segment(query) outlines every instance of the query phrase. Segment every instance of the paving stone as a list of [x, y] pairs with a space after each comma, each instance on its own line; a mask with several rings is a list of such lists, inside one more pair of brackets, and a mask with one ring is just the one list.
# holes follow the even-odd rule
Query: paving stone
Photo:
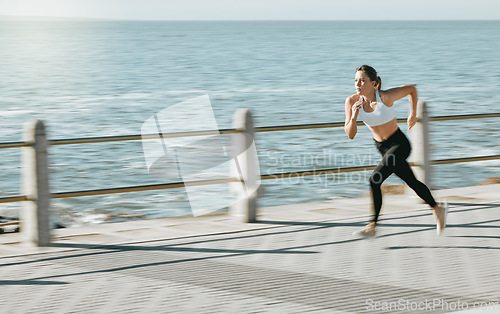
[[[84, 235], [69, 229], [54, 241], [55, 247], [40, 250], [23, 248], [9, 237], [9, 249], [0, 252], [2, 294], [0, 294], [0, 312], [5, 313], [305, 313], [369, 313], [405, 312], [409, 307], [439, 301], [449, 305], [464, 302], [471, 305], [477, 302], [499, 302], [500, 280], [500, 248], [498, 243], [500, 226], [498, 215], [500, 201], [490, 193], [500, 194], [499, 184], [482, 189], [477, 187], [471, 188], [470, 198], [465, 199], [466, 189], [439, 192], [452, 200], [447, 230], [443, 236], [436, 236], [434, 218], [425, 206], [403, 201], [402, 196], [387, 197], [378, 235], [372, 239], [356, 239], [351, 233], [367, 223], [369, 211], [362, 217], [360, 208], [368, 203], [365, 198], [339, 201], [342, 207], [357, 207], [350, 216], [344, 211], [334, 210], [335, 201], [310, 206], [315, 215], [307, 215], [307, 205], [282, 206], [278, 209], [263, 209], [258, 224], [245, 225], [225, 217], [201, 218], [198, 223], [207, 224], [196, 230], [197, 220], [154, 220], [138, 224], [139, 231], [133, 232], [134, 224], [106, 225], [84, 228]], [[443, 307], [436, 306], [424, 312], [434, 313], [451, 312]], [[293, 214], [301, 209], [301, 215]]]

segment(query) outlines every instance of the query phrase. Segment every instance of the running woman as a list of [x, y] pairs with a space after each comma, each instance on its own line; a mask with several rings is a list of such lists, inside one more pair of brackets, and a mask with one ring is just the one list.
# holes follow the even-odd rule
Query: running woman
[[357, 120], [359, 116], [372, 133], [377, 148], [383, 158], [371, 175], [369, 181], [372, 194], [373, 208], [373, 217], [370, 223], [363, 229], [354, 233], [354, 235], [365, 237], [372, 237], [376, 235], [376, 228], [382, 205], [382, 198], [381, 185], [393, 172], [399, 177], [423, 199], [433, 210], [437, 223], [437, 233], [441, 234], [445, 227], [445, 221], [448, 208], [447, 203], [437, 203], [426, 185], [417, 179], [407, 161], [411, 148], [408, 138], [404, 134], [398, 127], [395, 110], [393, 106], [394, 102], [408, 95], [411, 105], [411, 110], [407, 122], [409, 130], [417, 123], [416, 113], [417, 105], [417, 91], [415, 85], [406, 85], [381, 91], [381, 80], [374, 68], [366, 64], [356, 69], [355, 78], [356, 93], [348, 97], [345, 102], [345, 111], [346, 115], [345, 126], [345, 132], [350, 139], [354, 139], [357, 133]]

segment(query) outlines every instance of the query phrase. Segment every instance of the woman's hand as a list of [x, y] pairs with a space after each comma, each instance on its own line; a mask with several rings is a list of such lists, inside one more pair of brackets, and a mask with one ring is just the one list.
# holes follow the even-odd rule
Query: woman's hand
[[416, 124], [417, 120], [417, 118], [415, 114], [410, 114], [407, 120], [408, 129], [410, 129]]
[[360, 96], [358, 101], [354, 103], [351, 109], [352, 114], [352, 118], [350, 118], [354, 120], [355, 121], [356, 121], [360, 110], [361, 106], [363, 106], [363, 96]]
[[346, 133], [351, 140], [356, 136], [357, 132], [357, 119], [361, 106], [363, 105], [362, 96], [359, 97], [358, 101], [353, 104], [351, 104], [353, 100], [354, 95], [347, 98], [345, 102], [345, 110], [346, 118], [344, 128]]

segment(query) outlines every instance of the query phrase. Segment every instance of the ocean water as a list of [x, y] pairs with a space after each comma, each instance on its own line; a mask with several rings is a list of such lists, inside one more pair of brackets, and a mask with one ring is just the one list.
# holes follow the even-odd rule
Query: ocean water
[[[286, 22], [205, 22], [26, 20], [0, 20], [0, 142], [21, 141], [23, 124], [37, 117], [45, 121], [50, 139], [140, 134], [142, 125], [149, 117], [171, 106], [196, 97], [208, 95], [219, 128], [231, 127], [233, 116], [238, 108], [251, 108], [256, 126], [335, 122], [344, 121], [344, 99], [354, 92], [354, 69], [363, 64], [374, 65], [382, 79], [383, 89], [406, 84], [417, 84], [420, 99], [427, 100], [431, 115], [446, 115], [499, 112], [500, 70], [500, 21]], [[51, 192], [59, 192], [169, 182], [148, 174], [141, 141], [50, 146]], [[361, 126], [355, 141], [348, 140], [341, 128], [258, 133], [255, 140], [262, 174], [269, 173], [378, 163], [378, 155], [368, 130]], [[106, 215], [121, 213], [138, 214], [151, 218], [191, 214], [189, 199], [185, 189], [167, 190], [53, 200], [52, 208], [55, 218], [69, 226], [108, 221]], [[358, 196], [368, 191], [367, 179], [370, 172], [357, 172], [346, 175], [260, 182], [264, 189], [258, 205], [267, 206]], [[500, 118], [434, 122], [431, 125], [432, 159], [499, 154]], [[500, 160], [433, 166], [433, 187], [437, 189], [473, 185], [500, 174]], [[20, 148], [0, 149], [0, 196], [17, 195], [20, 189]], [[17, 216], [19, 203], [0, 204], [0, 215]], [[405, 117], [410, 110], [407, 98], [396, 102], [397, 117]], [[207, 191], [202, 196], [208, 204], [218, 198], [216, 193]], [[387, 184], [400, 184], [399, 179], [391, 177]], [[184, 119], [193, 113], [186, 107]], [[407, 133], [406, 124], [400, 126]]]

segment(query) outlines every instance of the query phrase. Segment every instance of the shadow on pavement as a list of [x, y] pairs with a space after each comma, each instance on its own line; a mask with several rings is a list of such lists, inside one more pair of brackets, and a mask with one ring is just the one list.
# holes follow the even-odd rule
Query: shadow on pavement
[[31, 279], [33, 280], [0, 280], [0, 286], [3, 285], [60, 285], [69, 284], [68, 282], [56, 281], [45, 281], [35, 280]]

